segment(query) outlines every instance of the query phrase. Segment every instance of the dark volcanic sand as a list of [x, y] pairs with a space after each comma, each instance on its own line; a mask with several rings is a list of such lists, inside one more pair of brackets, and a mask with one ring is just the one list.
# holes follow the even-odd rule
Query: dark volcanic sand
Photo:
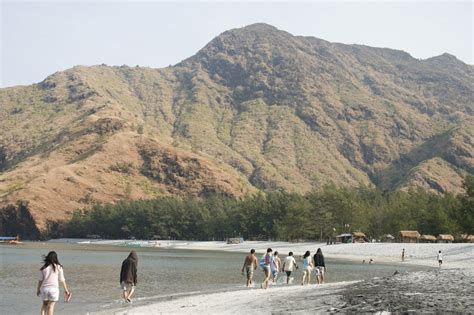
[[353, 313], [364, 312], [372, 313], [379, 312], [410, 313], [474, 313], [474, 279], [472, 270], [464, 270], [456, 269], [446, 270], [435, 270], [398, 274], [391, 277], [374, 279], [357, 283], [348, 287], [342, 292], [342, 304], [336, 305], [337, 309], [331, 309], [335, 312]]

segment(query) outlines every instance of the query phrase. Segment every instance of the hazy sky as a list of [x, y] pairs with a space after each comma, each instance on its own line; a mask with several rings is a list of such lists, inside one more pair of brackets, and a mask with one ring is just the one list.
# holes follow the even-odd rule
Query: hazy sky
[[447, 52], [470, 64], [474, 64], [473, 49], [473, 1], [347, 1], [277, 2], [273, 1], [253, 2], [248, 1], [174, 2], [147, 1], [143, 2], [107, 1], [90, 1], [63, 3], [56, 1], [16, 1], [0, 0], [1, 38], [0, 86], [5, 87], [42, 81], [49, 74], [78, 65], [91, 65], [98, 64], [161, 67], [176, 63], [194, 54], [214, 37], [227, 30], [258, 22], [265, 22], [296, 35], [308, 35], [334, 42], [354, 43], [405, 50], [417, 58], [426, 58]]

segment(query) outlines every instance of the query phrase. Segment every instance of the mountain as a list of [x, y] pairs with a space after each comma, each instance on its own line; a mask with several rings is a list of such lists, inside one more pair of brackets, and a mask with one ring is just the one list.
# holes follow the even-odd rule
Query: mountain
[[151, 198], [162, 195], [205, 195], [219, 193], [237, 198], [259, 190], [281, 189], [303, 193], [331, 183], [353, 187], [364, 185], [390, 189], [405, 189], [418, 185], [432, 191], [460, 193], [463, 175], [474, 174], [474, 68], [447, 54], [423, 60], [413, 58], [406, 52], [391, 49], [333, 43], [312, 37], [295, 36], [265, 24], [254, 24], [249, 26], [224, 32], [191, 57], [174, 66], [158, 69], [137, 67], [81, 66], [53, 74], [38, 84], [0, 89], [0, 208], [24, 200], [37, 228], [43, 232], [50, 222], [69, 218], [73, 210], [99, 202], [112, 202], [123, 199]]

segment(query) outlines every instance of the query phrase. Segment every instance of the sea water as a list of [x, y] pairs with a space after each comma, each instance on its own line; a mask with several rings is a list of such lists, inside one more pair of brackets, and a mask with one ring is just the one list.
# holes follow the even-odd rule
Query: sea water
[[[185, 250], [157, 248], [131, 248], [122, 246], [79, 244], [72, 242], [28, 242], [18, 246], [0, 245], [0, 269], [1, 273], [0, 298], [0, 309], [2, 314], [38, 314], [41, 306], [40, 298], [36, 296], [36, 288], [43, 256], [50, 250], [55, 250], [64, 269], [67, 284], [73, 294], [71, 302], [65, 303], [60, 299], [55, 308], [57, 314], [85, 314], [119, 307], [124, 303], [120, 298], [119, 275], [122, 261], [127, 257], [131, 249], [135, 249], [138, 254], [138, 282], [134, 304], [138, 305], [175, 297], [206, 292], [218, 292], [232, 290], [245, 289], [246, 278], [240, 274], [245, 254], [228, 252]], [[326, 258], [326, 282], [352, 281], [392, 275], [396, 271], [414, 271], [427, 269], [419, 266], [380, 264], [367, 264]], [[294, 286], [300, 283], [302, 275], [301, 270], [292, 273]], [[255, 283], [259, 284], [264, 278], [260, 268], [255, 271]], [[276, 285], [284, 285], [286, 275], [281, 274]], [[282, 262], [285, 256], [281, 256]]]

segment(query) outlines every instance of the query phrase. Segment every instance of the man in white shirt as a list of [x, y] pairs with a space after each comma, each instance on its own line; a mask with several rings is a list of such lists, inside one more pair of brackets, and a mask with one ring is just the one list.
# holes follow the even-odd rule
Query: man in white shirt
[[437, 256], [438, 264], [439, 262], [439, 267], [441, 267], [443, 260], [441, 251], [440, 249]]
[[283, 271], [285, 271], [287, 276], [287, 284], [289, 284], [291, 274], [294, 269], [294, 268], [298, 269], [295, 258], [293, 256], [293, 252], [289, 252], [288, 256], [285, 259], [283, 265]]

